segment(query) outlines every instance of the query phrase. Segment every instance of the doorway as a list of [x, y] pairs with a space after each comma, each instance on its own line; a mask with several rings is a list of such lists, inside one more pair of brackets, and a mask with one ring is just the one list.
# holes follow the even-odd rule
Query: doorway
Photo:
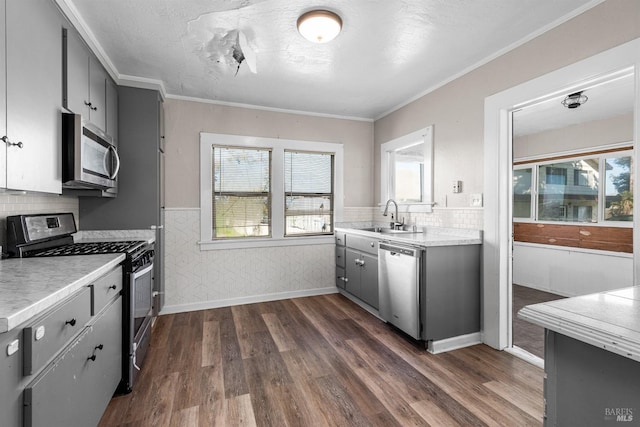
[[[483, 342], [498, 349], [511, 348], [513, 340], [511, 326], [513, 315], [511, 311], [512, 287], [514, 270], [511, 261], [514, 249], [512, 209], [513, 167], [512, 125], [511, 118], [512, 112], [542, 102], [578, 91], [582, 88], [609, 80], [618, 73], [633, 72], [634, 87], [633, 140], [638, 140], [638, 130], [640, 126], [640, 110], [638, 106], [640, 79], [635, 71], [640, 64], [640, 38], [510, 89], [487, 98], [485, 102], [485, 144], [484, 163], [485, 199], [483, 256], [484, 260], [483, 282]], [[631, 256], [633, 284], [635, 284], [640, 265], [637, 248]], [[640, 248], [640, 232], [632, 228], [634, 247]], [[634, 167], [632, 173], [633, 179], [638, 183], [638, 170]], [[638, 215], [638, 206], [633, 206], [634, 217]], [[633, 153], [637, 158], [638, 147], [634, 144]]]

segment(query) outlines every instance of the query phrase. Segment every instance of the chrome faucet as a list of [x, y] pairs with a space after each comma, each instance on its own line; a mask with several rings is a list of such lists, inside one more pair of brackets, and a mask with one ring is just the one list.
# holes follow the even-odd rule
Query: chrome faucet
[[395, 206], [395, 220], [393, 214], [392, 215], [392, 220], [390, 224], [391, 229], [395, 230], [396, 229], [400, 229], [404, 224], [404, 217], [402, 221], [403, 222], [398, 222], [398, 206], [396, 202], [392, 199], [390, 199], [386, 202], [386, 206], [385, 209], [383, 213], [383, 217], [388, 215], [389, 205], [392, 201]]

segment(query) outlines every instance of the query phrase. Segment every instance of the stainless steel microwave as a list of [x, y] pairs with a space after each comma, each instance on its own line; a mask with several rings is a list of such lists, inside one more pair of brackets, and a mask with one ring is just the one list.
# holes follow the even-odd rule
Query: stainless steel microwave
[[63, 160], [62, 168], [63, 188], [72, 189], [95, 189], [108, 191], [117, 189], [117, 177], [120, 166], [120, 161], [117, 150], [111, 138], [98, 128], [89, 123], [84, 121], [79, 114], [62, 113], [62, 148]]

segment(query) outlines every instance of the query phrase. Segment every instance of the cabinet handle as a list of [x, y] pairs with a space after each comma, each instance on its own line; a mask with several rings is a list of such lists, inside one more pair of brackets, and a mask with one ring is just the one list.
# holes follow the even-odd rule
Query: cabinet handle
[[96, 360], [96, 356], [94, 353], [93, 355], [87, 358], [87, 360], [95, 361]]
[[0, 139], [4, 142], [5, 142], [7, 146], [11, 147], [12, 146], [16, 146], [19, 148], [23, 148], [24, 145], [22, 141], [15, 143], [11, 142], [7, 136], [6, 135], [1, 138]]
[[76, 320], [77, 319], [73, 318], [72, 319], [65, 322], [65, 324], [68, 324], [72, 326], [72, 327], [75, 326], [76, 322]]
[[92, 103], [90, 102], [84, 101], [84, 104], [87, 106], [91, 109], [92, 109]]
[[100, 344], [96, 346], [94, 350], [103, 350], [104, 347], [103, 344]]
[[93, 111], [97, 111], [98, 108], [96, 107], [90, 106], [90, 109]]
[[117, 287], [115, 284], [108, 287], [110, 288], [107, 289], [113, 289], [113, 290], [117, 289]]

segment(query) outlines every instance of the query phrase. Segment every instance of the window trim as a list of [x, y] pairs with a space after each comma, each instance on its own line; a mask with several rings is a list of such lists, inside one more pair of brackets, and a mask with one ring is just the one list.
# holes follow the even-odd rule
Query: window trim
[[[334, 154], [334, 214], [333, 218], [334, 224], [342, 221], [344, 204], [343, 197], [344, 180], [343, 173], [344, 168], [343, 151], [343, 143], [334, 143], [235, 135], [200, 132], [200, 239], [199, 244], [201, 250], [206, 250], [286, 246], [325, 244], [334, 243], [333, 235], [284, 236], [285, 227], [284, 204], [285, 200], [284, 185], [284, 150], [290, 150], [325, 152]], [[272, 148], [271, 200], [272, 220], [271, 237], [212, 240], [212, 161], [210, 153], [211, 145], [228, 145], [251, 148]]]
[[394, 185], [392, 177], [394, 172], [389, 160], [393, 158], [394, 151], [405, 147], [412, 143], [422, 141], [425, 145], [424, 153], [425, 157], [423, 176], [423, 193], [422, 195], [424, 202], [405, 203], [399, 203], [399, 207], [408, 212], [432, 212], [434, 204], [433, 193], [433, 125], [420, 129], [411, 133], [381, 144], [380, 170], [381, 182], [381, 197], [380, 201], [381, 213], [388, 199], [395, 197]]

